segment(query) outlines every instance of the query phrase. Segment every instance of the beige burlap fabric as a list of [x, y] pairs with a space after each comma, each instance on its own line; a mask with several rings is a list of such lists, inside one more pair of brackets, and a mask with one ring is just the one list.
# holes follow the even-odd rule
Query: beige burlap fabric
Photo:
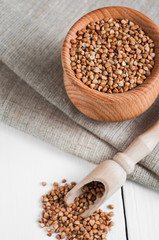
[[[151, 18], [159, 25], [159, 17], [158, 12], [159, 6], [159, 2], [155, 0], [130, 1], [112, 0], [43, 0], [1, 0], [1, 9], [0, 14], [1, 20], [0, 49], [1, 62], [0, 67], [0, 119], [7, 124], [17, 128], [52, 144], [62, 149], [92, 162], [97, 163], [110, 158], [118, 151], [124, 150], [138, 134], [140, 134], [154, 124], [159, 118], [159, 99], [154, 103], [150, 109], [140, 116], [134, 119], [120, 123], [104, 123], [95, 121], [88, 118], [79, 112], [70, 102], [64, 90], [60, 54], [63, 40], [67, 32], [73, 23], [84, 14], [94, 9], [106, 6], [115, 5], [121, 5], [134, 8], [146, 14]], [[157, 146], [151, 154], [144, 159], [137, 165], [133, 174], [129, 178], [140, 183], [159, 190], [159, 146]]]

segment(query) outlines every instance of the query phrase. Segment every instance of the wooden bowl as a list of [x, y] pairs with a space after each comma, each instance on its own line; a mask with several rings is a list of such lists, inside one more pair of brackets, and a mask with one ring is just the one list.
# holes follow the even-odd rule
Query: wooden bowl
[[[72, 26], [67, 35], [64, 41], [62, 51], [62, 62], [64, 74], [64, 82], [65, 88], [70, 99], [77, 109], [89, 117], [101, 121], [123, 121], [138, 116], [151, 106], [157, 97], [159, 93], [159, 28], [153, 21], [143, 14], [138, 11], [129, 8], [121, 7], [106, 7], [104, 8], [98, 9], [87, 14], [81, 18]], [[135, 23], [141, 26], [145, 33], [153, 39], [155, 44], [155, 64], [151, 74], [141, 85], [127, 92], [121, 93], [115, 93], [111, 94], [100, 92], [96, 90], [92, 89], [87, 86], [80, 80], [75, 77], [75, 72], [71, 69], [70, 60], [69, 48], [71, 47], [70, 40], [76, 38], [76, 32], [81, 29], [85, 27], [89, 22], [103, 19], [105, 17], [111, 17], [114, 19], [121, 19], [125, 18], [131, 20]]]

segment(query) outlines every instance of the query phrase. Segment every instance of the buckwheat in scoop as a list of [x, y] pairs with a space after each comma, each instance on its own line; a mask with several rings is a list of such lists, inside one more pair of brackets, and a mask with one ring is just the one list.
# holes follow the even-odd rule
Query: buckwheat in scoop
[[53, 184], [54, 188], [42, 197], [42, 206], [43, 208], [42, 217], [39, 221], [40, 225], [42, 228], [46, 227], [47, 234], [50, 238], [55, 232], [57, 239], [78, 240], [105, 240], [108, 232], [114, 224], [111, 219], [114, 214], [112, 211], [108, 213], [104, 212], [100, 209], [94, 212], [91, 216], [84, 219], [79, 215], [91, 206], [97, 198], [101, 198], [105, 190], [103, 184], [96, 182], [92, 182], [88, 184], [83, 187], [83, 192], [80, 196], [75, 199], [74, 203], [67, 206], [65, 204], [64, 199], [66, 195], [76, 184], [75, 181], [68, 185], [65, 181], [61, 181], [64, 182], [60, 187], [58, 183]]
[[149, 76], [154, 65], [155, 52], [154, 51], [154, 42], [150, 37], [146, 35], [142, 28], [131, 21], [127, 19], [118, 20], [114, 20], [111, 18], [103, 18], [105, 19], [95, 22], [90, 22], [85, 28], [78, 31], [76, 39], [71, 40], [70, 56], [72, 69], [75, 73], [75, 76], [85, 84], [91, 88], [102, 92], [111, 93], [121, 93], [132, 89], [143, 83], [145, 79]]

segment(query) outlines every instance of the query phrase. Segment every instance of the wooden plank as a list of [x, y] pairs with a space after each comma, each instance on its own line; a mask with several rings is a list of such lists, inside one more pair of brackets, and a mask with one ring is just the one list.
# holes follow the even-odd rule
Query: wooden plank
[[134, 183], [130, 181], [127, 181], [123, 188], [125, 204], [126, 208], [126, 215], [128, 230], [128, 239], [131, 240], [150, 240], [148, 239], [158, 240], [159, 238], [159, 193], [155, 191], [142, 186], [138, 184]]
[[[36, 239], [41, 240], [49, 240], [45, 230], [40, 228], [37, 221], [39, 218], [42, 210], [40, 200], [41, 196], [49, 190], [51, 189], [51, 184], [55, 181], [59, 181], [65, 177], [68, 181], [79, 181], [96, 166], [81, 159], [61, 151], [35, 138], [18, 131], [1, 123], [0, 124], [0, 142], [1, 150], [0, 173], [0, 231], [0, 235], [3, 240], [13, 239], [20, 240]], [[121, 194], [120, 190], [111, 197], [101, 208], [106, 211], [110, 211], [105, 207], [110, 203], [115, 205], [115, 210], [114, 208], [115, 215], [113, 219], [115, 225], [109, 233], [107, 238], [110, 240], [114, 240], [119, 239], [126, 240], [125, 233], [125, 227]], [[41, 181], [45, 181], [48, 183], [46, 187], [41, 186]]]
[[[123, 209], [123, 205], [121, 193], [121, 189], [119, 189], [111, 198], [107, 200], [106, 204], [103, 204], [106, 205], [113, 204], [115, 206], [114, 210], [113, 210], [115, 214], [113, 218], [113, 220], [115, 224], [111, 231], [111, 232], [108, 233], [108, 235], [107, 239], [110, 240], [115, 240], [119, 239], [123, 240], [127, 240], [126, 236], [125, 221]], [[102, 210], [105, 210], [103, 205], [102, 206]], [[106, 211], [110, 211], [111, 210], [107, 208]]]

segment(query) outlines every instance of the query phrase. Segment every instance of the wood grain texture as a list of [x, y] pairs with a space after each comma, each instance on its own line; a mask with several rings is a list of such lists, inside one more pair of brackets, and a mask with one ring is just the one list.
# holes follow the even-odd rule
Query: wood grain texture
[[[98, 9], [87, 14], [77, 21], [72, 27], [69, 31], [64, 41], [62, 51], [62, 62], [64, 73], [64, 82], [65, 88], [69, 97], [72, 102], [81, 112], [90, 117], [97, 120], [102, 121], [123, 121], [138, 116], [151, 106], [157, 97], [159, 93], [159, 28], [153, 21], [143, 14], [135, 10], [129, 8], [121, 7], [107, 7], [105, 8]], [[90, 88], [76, 78], [70, 64], [70, 59], [69, 50], [71, 46], [70, 41], [71, 39], [76, 37], [76, 32], [81, 29], [85, 27], [90, 21], [95, 21], [103, 19], [105, 17], [111, 17], [117, 19], [127, 18], [132, 21], [141, 26], [146, 33], [148, 35], [154, 40], [155, 44], [155, 51], [156, 55], [155, 60], [155, 64], [151, 74], [145, 81], [143, 84], [128, 92], [120, 93], [115, 93], [111, 94], [99, 92], [96, 90]]]

